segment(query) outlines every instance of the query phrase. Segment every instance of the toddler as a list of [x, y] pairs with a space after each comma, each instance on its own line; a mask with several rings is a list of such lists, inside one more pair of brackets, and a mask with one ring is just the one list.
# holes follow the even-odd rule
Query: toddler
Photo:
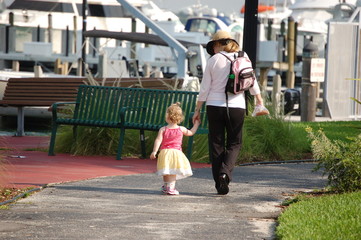
[[191, 136], [195, 134], [200, 124], [198, 120], [194, 122], [194, 126], [189, 130], [184, 127], [179, 125], [184, 119], [183, 113], [179, 102], [178, 102], [168, 107], [165, 118], [168, 125], [161, 128], [160, 129], [154, 143], [153, 151], [150, 156], [151, 159], [155, 159], [158, 151], [160, 149], [157, 162], [157, 174], [164, 177], [163, 178], [164, 183], [161, 189], [163, 193], [170, 195], [178, 195], [179, 193], [175, 187], [176, 180], [184, 178], [193, 175], [192, 170], [188, 159], [182, 151], [182, 141], [183, 135], [187, 136]]

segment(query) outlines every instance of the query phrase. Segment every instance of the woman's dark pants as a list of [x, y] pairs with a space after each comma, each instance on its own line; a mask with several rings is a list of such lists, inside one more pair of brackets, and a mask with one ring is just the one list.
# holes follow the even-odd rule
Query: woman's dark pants
[[209, 132], [208, 140], [211, 151], [210, 159], [212, 163], [212, 171], [213, 177], [217, 185], [220, 174], [226, 174], [231, 182], [232, 179], [232, 172], [239, 154], [242, 144], [242, 130], [245, 113], [245, 109], [237, 108], [229, 108], [229, 119], [227, 115], [227, 108], [225, 107], [207, 106], [207, 112]]

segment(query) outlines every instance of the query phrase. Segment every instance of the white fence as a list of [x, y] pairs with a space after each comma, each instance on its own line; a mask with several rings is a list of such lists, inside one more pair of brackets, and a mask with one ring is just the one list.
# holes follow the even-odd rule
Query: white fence
[[361, 79], [360, 69], [361, 71], [360, 62], [361, 53], [360, 42], [360, 23], [348, 22], [331, 22], [329, 25], [329, 29], [326, 55], [327, 53], [326, 72], [326, 79], [324, 87], [324, 115], [333, 119], [354, 119], [361, 118], [361, 106], [351, 99], [351, 97], [358, 99], [361, 99], [361, 81], [356, 81], [355, 79]]

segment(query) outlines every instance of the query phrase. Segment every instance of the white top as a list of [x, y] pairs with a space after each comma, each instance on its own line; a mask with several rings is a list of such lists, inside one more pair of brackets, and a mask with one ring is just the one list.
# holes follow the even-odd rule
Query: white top
[[[226, 57], [219, 53], [217, 53], [207, 60], [207, 64], [205, 69], [200, 87], [200, 90], [198, 100], [201, 101], [205, 101], [207, 105], [215, 106], [226, 107], [226, 99], [225, 88], [228, 80], [228, 76], [230, 71], [230, 65], [231, 63]], [[228, 93], [228, 106], [231, 108], [246, 108], [245, 98], [245, 94], [241, 93], [236, 95]], [[255, 80], [254, 86], [249, 90], [252, 95], [260, 94], [260, 89], [258, 84]], [[234, 59], [234, 54], [238, 53], [230, 53], [222, 51], [222, 53], [228, 56], [232, 59]], [[248, 56], [245, 52], [245, 56], [248, 57]]]

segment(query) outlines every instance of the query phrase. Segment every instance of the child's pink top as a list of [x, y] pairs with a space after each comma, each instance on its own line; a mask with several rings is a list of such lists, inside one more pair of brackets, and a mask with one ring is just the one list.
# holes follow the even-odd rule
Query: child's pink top
[[160, 149], [173, 149], [182, 150], [182, 144], [183, 132], [182, 132], [180, 127], [175, 129], [170, 129], [166, 127], [165, 126], [165, 130], [163, 134], [163, 140]]

